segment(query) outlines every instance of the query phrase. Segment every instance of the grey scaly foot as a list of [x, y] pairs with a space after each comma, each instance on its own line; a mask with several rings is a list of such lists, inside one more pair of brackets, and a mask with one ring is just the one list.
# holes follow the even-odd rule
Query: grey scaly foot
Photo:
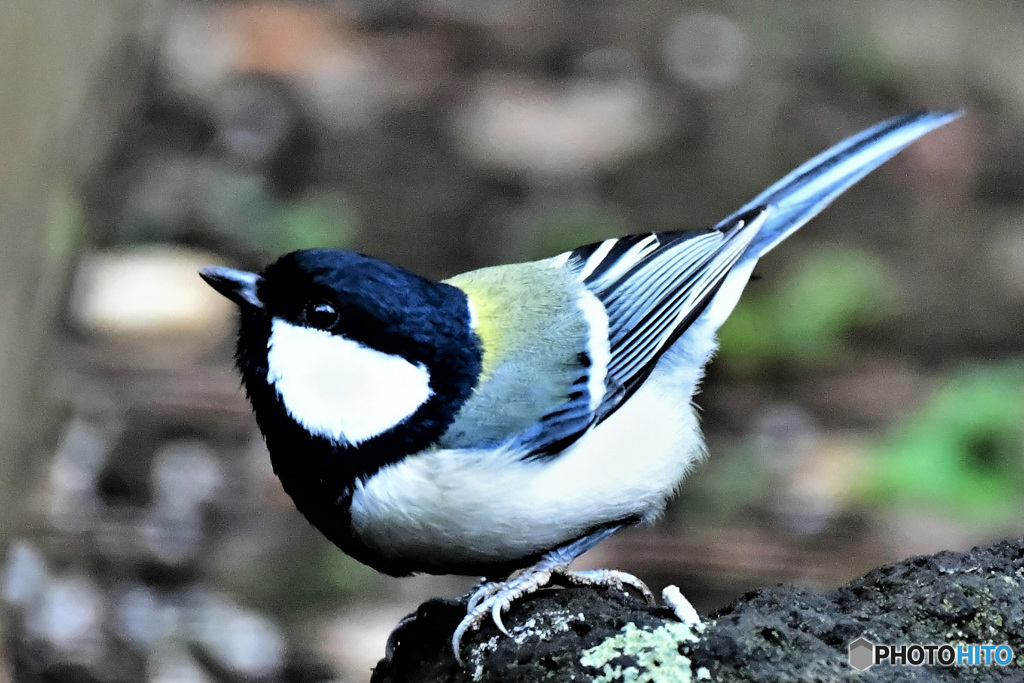
[[653, 593], [643, 581], [628, 573], [616, 570], [587, 570], [574, 572], [564, 569], [554, 571], [559, 581], [569, 585], [583, 586], [618, 590], [627, 594], [627, 588], [631, 588], [642, 594], [649, 605], [656, 605], [657, 601]]
[[483, 623], [489, 613], [498, 630], [506, 635], [512, 636], [503, 623], [502, 614], [508, 610], [515, 601], [554, 582], [566, 585], [611, 589], [627, 592], [627, 588], [632, 588], [642, 594], [650, 605], [657, 604], [654, 595], [640, 579], [628, 573], [615, 570], [592, 570], [573, 572], [562, 566], [546, 566], [541, 562], [506, 582], [484, 583], [470, 598], [466, 616], [460, 623], [453, 636], [452, 643], [456, 658], [461, 665], [460, 642], [465, 633]]
[[478, 605], [483, 601], [501, 591], [507, 582], [505, 581], [482, 581], [470, 596], [467, 607], [467, 613], [473, 612]]
[[484, 583], [470, 596], [466, 616], [459, 624], [452, 636], [452, 646], [456, 660], [462, 665], [460, 650], [461, 638], [471, 629], [479, 628], [489, 614], [499, 630], [506, 635], [511, 635], [502, 622], [502, 615], [515, 601], [548, 585], [556, 575], [571, 585], [614, 587], [621, 589], [625, 586], [633, 586], [653, 604], [653, 596], [648, 588], [637, 578], [625, 573], [608, 570], [599, 570], [584, 572], [569, 572], [566, 567], [576, 558], [622, 527], [617, 526], [601, 529], [546, 554], [534, 565], [523, 570], [517, 575], [505, 581]]
[[[507, 635], [511, 635], [502, 622], [502, 613], [508, 609], [515, 600], [532, 593], [548, 584], [553, 571], [538, 564], [499, 586], [497, 590], [491, 591], [489, 595], [477, 601], [457, 627], [452, 638], [452, 646], [457, 660], [461, 665], [460, 647], [461, 639], [468, 630], [476, 628], [485, 621], [489, 613], [499, 631]], [[472, 601], [478, 596], [474, 595]]]

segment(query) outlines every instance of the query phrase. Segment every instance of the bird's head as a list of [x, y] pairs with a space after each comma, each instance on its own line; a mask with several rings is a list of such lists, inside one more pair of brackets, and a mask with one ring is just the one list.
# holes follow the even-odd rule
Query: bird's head
[[481, 353], [464, 292], [450, 285], [433, 282], [395, 266], [359, 254], [330, 250], [307, 250], [286, 254], [259, 274], [219, 267], [204, 268], [200, 274], [213, 288], [239, 305], [242, 313], [236, 358], [248, 393], [273, 456], [276, 442], [289, 445], [300, 436], [335, 449], [373, 453], [363, 470], [372, 469], [431, 445], [444, 431], [477, 382], [481, 365]]

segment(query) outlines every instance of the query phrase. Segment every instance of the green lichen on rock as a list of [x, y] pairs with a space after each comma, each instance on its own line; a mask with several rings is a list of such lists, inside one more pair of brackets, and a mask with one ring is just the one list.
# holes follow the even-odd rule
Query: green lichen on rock
[[602, 673], [594, 679], [596, 683], [635, 683], [688, 682], [702, 679], [701, 674], [708, 675], [705, 668], [695, 674], [690, 658], [680, 652], [680, 644], [698, 641], [698, 635], [692, 627], [681, 623], [667, 623], [653, 630], [640, 629], [633, 622], [624, 626], [618, 634], [583, 652], [579, 662], [585, 666], [597, 669]]

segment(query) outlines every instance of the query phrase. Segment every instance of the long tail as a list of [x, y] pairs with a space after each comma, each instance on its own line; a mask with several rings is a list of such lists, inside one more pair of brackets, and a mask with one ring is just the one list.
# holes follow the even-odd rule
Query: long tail
[[731, 224], [738, 215], [762, 205], [771, 206], [771, 211], [763, 227], [748, 248], [743, 260], [760, 258], [819, 213], [839, 195], [921, 136], [957, 118], [962, 114], [961, 110], [921, 111], [891, 118], [847, 139], [809, 160], [762, 192], [718, 224]]
[[811, 159], [768, 188], [717, 225], [721, 228], [731, 226], [741, 214], [761, 206], [768, 206], [768, 212], [764, 224], [726, 279], [714, 299], [697, 322], [698, 328], [717, 330], [733, 310], [759, 259], [815, 216], [843, 192], [921, 136], [959, 117], [962, 113], [959, 109], [933, 112], [923, 111], [892, 118], [847, 139]]

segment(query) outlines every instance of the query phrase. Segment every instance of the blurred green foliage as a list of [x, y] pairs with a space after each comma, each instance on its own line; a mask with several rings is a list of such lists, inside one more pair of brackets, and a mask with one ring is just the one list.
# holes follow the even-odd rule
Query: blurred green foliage
[[887, 266], [874, 254], [851, 248], [826, 247], [807, 253], [789, 274], [769, 288], [751, 285], [720, 332], [721, 361], [733, 369], [748, 373], [762, 366], [783, 362], [800, 365], [818, 365], [835, 360], [846, 350], [848, 334], [852, 329], [877, 323], [894, 313], [898, 302], [894, 280]]
[[1024, 498], [1024, 362], [975, 365], [964, 368], [945, 381], [929, 400], [894, 430], [878, 449], [859, 489], [861, 497], [869, 503], [886, 506], [904, 504], [923, 505], [976, 522], [996, 524], [1018, 518]]
[[131, 198], [123, 208], [115, 226], [116, 239], [122, 243], [174, 242], [184, 238], [197, 227], [236, 245], [243, 251], [273, 257], [293, 250], [317, 247], [345, 247], [351, 244], [358, 230], [359, 216], [352, 201], [344, 194], [333, 188], [314, 189], [294, 198], [283, 198], [277, 195], [262, 175], [223, 167], [202, 169], [203, 175], [196, 187], [177, 191], [161, 187], [164, 193]]

